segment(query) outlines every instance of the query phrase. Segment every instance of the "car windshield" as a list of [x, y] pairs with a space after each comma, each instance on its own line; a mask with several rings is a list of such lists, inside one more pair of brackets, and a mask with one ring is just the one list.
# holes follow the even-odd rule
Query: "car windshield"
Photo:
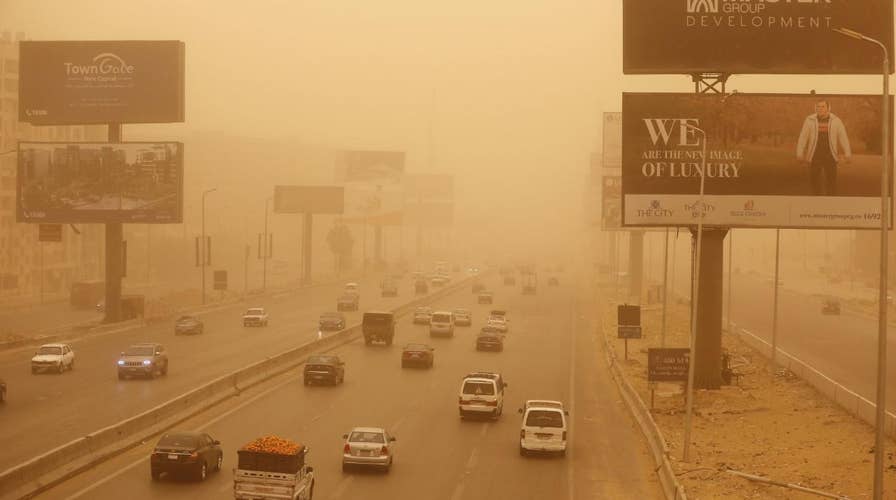
[[154, 351], [154, 346], [130, 346], [125, 352], [125, 356], [149, 356], [153, 355]]
[[408, 351], [425, 351], [429, 349], [430, 348], [426, 345], [422, 344], [407, 344], [404, 349]]
[[393, 315], [389, 314], [365, 313], [363, 320], [364, 324], [372, 324], [379, 325], [388, 324]]
[[178, 322], [184, 322], [193, 321], [194, 319], [193, 317], [189, 316], [182, 316], [178, 318]]
[[307, 364], [335, 364], [335, 358], [331, 356], [313, 356], [308, 359]]
[[247, 310], [246, 314], [249, 315], [262, 315], [264, 312], [264, 310], [260, 308], [252, 308]]
[[37, 354], [42, 355], [62, 355], [62, 348], [58, 346], [44, 346], [39, 349]]
[[327, 319], [337, 319], [341, 316], [337, 313], [323, 313], [320, 318]]
[[436, 323], [446, 323], [450, 322], [451, 317], [449, 314], [441, 313], [437, 313], [432, 315], [432, 321]]
[[526, 418], [526, 425], [536, 427], [544, 427], [563, 428], [563, 419], [562, 415], [559, 411], [543, 410], [530, 410]]
[[415, 312], [418, 314], [431, 314], [431, 310], [428, 308], [417, 308]]
[[464, 383], [463, 392], [464, 394], [477, 395], [495, 395], [494, 383], [473, 381], [468, 381]]
[[355, 431], [350, 434], [349, 440], [350, 442], [363, 443], [377, 443], [381, 444], [386, 442], [385, 441], [383, 434], [379, 432], [365, 432]]
[[470, 314], [471, 313], [467, 310], [461, 309], [455, 309], [454, 312], [455, 315], [463, 315], [465, 316]]
[[166, 447], [179, 448], [194, 449], [198, 447], [198, 438], [194, 435], [171, 434], [163, 436], [156, 447]]

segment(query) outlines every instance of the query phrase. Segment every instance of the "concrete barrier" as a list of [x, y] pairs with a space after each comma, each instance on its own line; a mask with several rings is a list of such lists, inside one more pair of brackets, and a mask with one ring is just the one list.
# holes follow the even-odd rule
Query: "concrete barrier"
[[[15, 498], [36, 494], [176, 424], [233, 395], [301, 365], [309, 354], [331, 349], [353, 341], [361, 336], [361, 324], [356, 324], [339, 332], [256, 362], [212, 381], [142, 413], [74, 440], [0, 473], [0, 492], [5, 500], [7, 493], [15, 491]], [[392, 309], [396, 316], [403, 316], [418, 306], [428, 304], [460, 289], [473, 279], [467, 278], [433, 293]]]

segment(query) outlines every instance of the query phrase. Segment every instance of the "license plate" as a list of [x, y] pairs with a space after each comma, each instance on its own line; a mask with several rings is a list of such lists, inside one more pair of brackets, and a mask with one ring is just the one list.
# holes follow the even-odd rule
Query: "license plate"
[[170, 460], [176, 460], [178, 459], [178, 455], [174, 454], [170, 454], [166, 457]]
[[541, 439], [544, 440], [546, 440], [551, 438], [554, 436], [551, 434], [543, 434], [537, 433], [536, 436]]
[[129, 369], [130, 372], [135, 372], [140, 371], [136, 368], [132, 368], [134, 367], [130, 368]]
[[419, 354], [411, 354], [410, 357], [416, 359], [420, 357]]
[[325, 377], [322, 375], [314, 375], [315, 380], [316, 379], [321, 379]]
[[485, 406], [485, 402], [481, 401], [474, 401], [473, 400], [472, 405], [479, 406]]
[[369, 450], [361, 450], [360, 452], [360, 456], [371, 456], [372, 452]]

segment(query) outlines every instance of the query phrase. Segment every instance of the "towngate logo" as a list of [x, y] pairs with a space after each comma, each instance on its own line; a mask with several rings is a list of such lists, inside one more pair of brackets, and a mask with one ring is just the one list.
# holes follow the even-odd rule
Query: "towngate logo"
[[719, 0], [687, 0], [687, 13], [719, 13], [718, 2]]
[[94, 57], [91, 64], [79, 64], [71, 62], [64, 62], [65, 70], [67, 75], [76, 77], [89, 76], [118, 76], [133, 75], [135, 72], [135, 67], [126, 63], [123, 58], [113, 53], [101, 53]]

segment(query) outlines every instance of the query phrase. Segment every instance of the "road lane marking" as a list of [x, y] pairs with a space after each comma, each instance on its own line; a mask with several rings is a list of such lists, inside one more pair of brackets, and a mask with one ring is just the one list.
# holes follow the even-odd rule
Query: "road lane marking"
[[339, 498], [347, 491], [348, 487], [353, 480], [353, 476], [348, 476], [341, 480], [334, 492], [330, 494], [329, 499], [335, 499]]

